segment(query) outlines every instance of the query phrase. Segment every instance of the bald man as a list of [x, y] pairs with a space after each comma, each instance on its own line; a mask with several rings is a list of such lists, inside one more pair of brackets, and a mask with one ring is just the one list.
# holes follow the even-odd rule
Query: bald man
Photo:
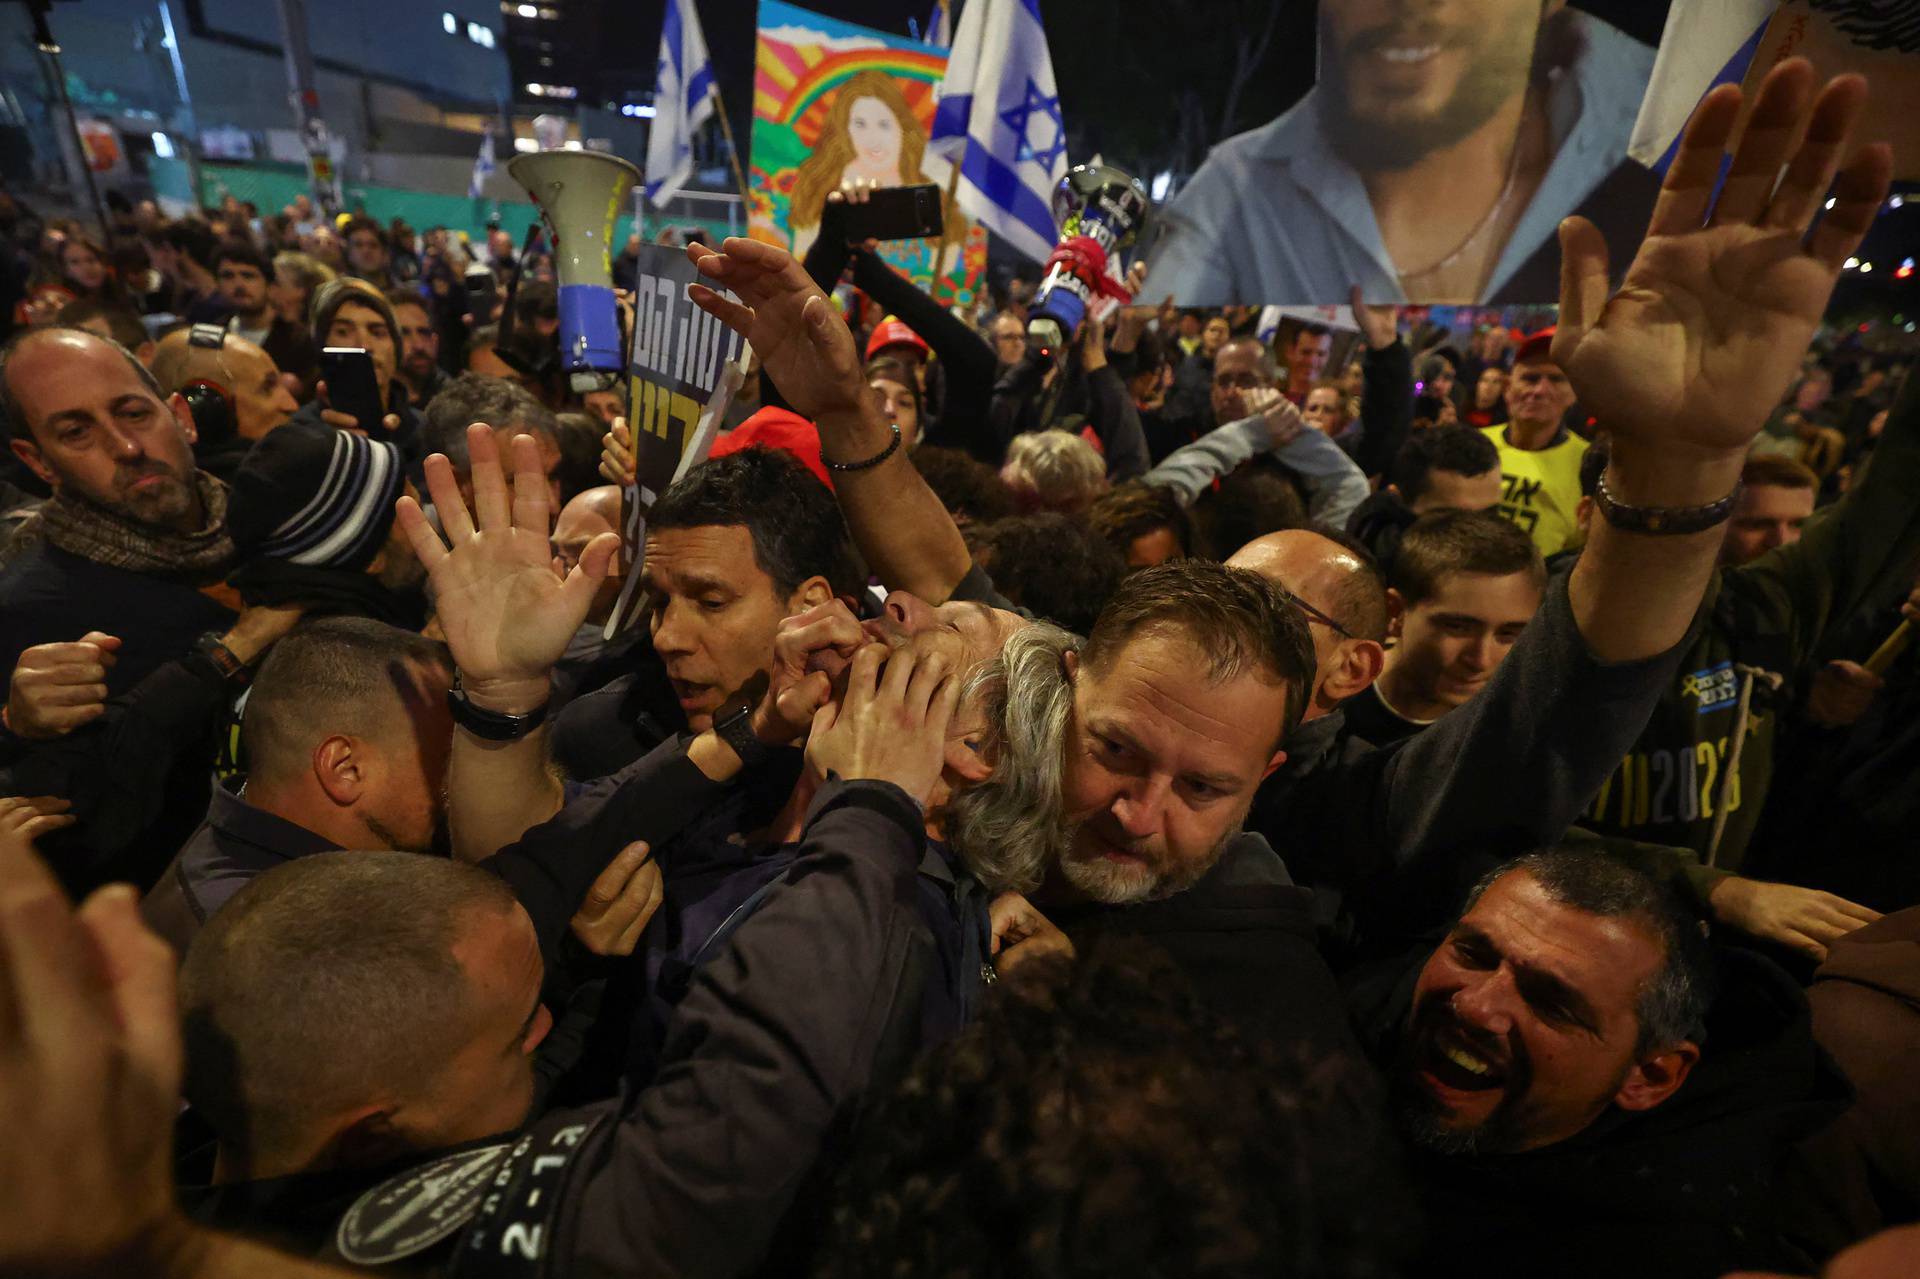
[[287, 422], [299, 407], [273, 358], [257, 345], [214, 325], [197, 325], [168, 334], [159, 344], [151, 366], [164, 396], [184, 395], [196, 424], [195, 454], [201, 468], [228, 480], [250, 444]]
[[[629, 654], [643, 632], [633, 627], [610, 641], [604, 638], [605, 623], [612, 613], [622, 589], [626, 564], [624, 550], [615, 556], [606, 578], [597, 589], [586, 620], [575, 634], [553, 672], [555, 703], [565, 702], [632, 671]], [[562, 508], [550, 537], [557, 565], [569, 572], [596, 535], [620, 530], [621, 490], [617, 486], [605, 485], [581, 491]]]
[[0, 673], [11, 673], [24, 650], [35, 645], [77, 641], [95, 631], [123, 641], [101, 680], [111, 696], [124, 692], [154, 667], [188, 652], [202, 632], [226, 630], [235, 615], [198, 588], [221, 581], [233, 556], [213, 478], [197, 470], [193, 454], [196, 429], [183, 401], [165, 397], [149, 371], [122, 347], [84, 331], [42, 328], [16, 338], [0, 351], [0, 410], [14, 455], [54, 491], [47, 505], [16, 532], [0, 565]]
[[[1318, 532], [1296, 528], [1268, 534], [1245, 545], [1226, 561], [1229, 566], [1255, 571], [1289, 591], [1305, 611], [1314, 645], [1317, 670], [1312, 694], [1303, 719], [1310, 722], [1332, 714], [1345, 701], [1370, 686], [1384, 668], [1387, 610], [1385, 581], [1369, 555]], [[1290, 740], [1290, 755], [1297, 758], [1301, 752]]]

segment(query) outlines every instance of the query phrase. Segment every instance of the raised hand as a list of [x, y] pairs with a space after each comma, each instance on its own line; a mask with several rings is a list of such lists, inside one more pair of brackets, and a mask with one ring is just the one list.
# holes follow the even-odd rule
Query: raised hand
[[548, 486], [533, 438], [519, 435], [511, 442], [516, 473], [510, 502], [493, 429], [479, 422], [469, 427], [468, 438], [475, 511], [470, 516], [445, 455], [431, 455], [425, 463], [428, 486], [448, 541], [443, 544], [413, 497], [400, 498], [398, 520], [428, 573], [434, 590], [436, 613], [468, 694], [490, 708], [520, 714], [546, 701], [549, 672], [582, 622], [620, 544], [617, 534], [603, 533], [587, 545], [578, 564], [562, 579], [553, 566]]
[[941, 774], [945, 755], [945, 733], [958, 697], [960, 681], [951, 675], [946, 664], [919, 663], [911, 649], [892, 650], [877, 641], [860, 649], [848, 669], [846, 690], [837, 703], [829, 703], [817, 712], [807, 744], [807, 761], [817, 776], [836, 774], [846, 780], [870, 779], [891, 782], [924, 805]]
[[1370, 305], [1364, 302], [1360, 287], [1354, 284], [1350, 291], [1350, 308], [1364, 338], [1371, 350], [1384, 350], [1398, 339], [1398, 306], [1393, 304]]
[[[1744, 98], [1738, 86], [1724, 85], [1709, 94], [1694, 114], [1661, 191], [1645, 238], [1619, 292], [1609, 297], [1607, 251], [1598, 229], [1581, 217], [1561, 224], [1562, 284], [1553, 359], [1566, 371], [1583, 406], [1620, 442], [1645, 442], [1667, 453], [1720, 458], [1745, 451], [1800, 364], [1845, 260], [1858, 247], [1888, 190], [1892, 151], [1882, 142], [1863, 146], [1841, 163], [1868, 91], [1860, 75], [1838, 76], [1815, 96], [1816, 77], [1808, 61], [1794, 58], [1775, 67], [1762, 84], [1717, 202], [1713, 189]], [[1807, 234], [1831, 187], [1834, 204]]]
[[725, 240], [719, 253], [701, 244], [688, 245], [688, 253], [701, 272], [739, 297], [738, 303], [701, 284], [689, 285], [688, 297], [749, 341], [765, 370], [796, 412], [813, 420], [834, 413], [859, 414], [869, 399], [858, 349], [843, 320], [800, 263], [784, 250], [760, 242], [736, 237]]
[[5, 1115], [9, 1138], [0, 1149], [0, 1272], [11, 1274], [158, 1274], [189, 1231], [172, 1200], [171, 1141], [182, 1067], [173, 954], [141, 921], [136, 891], [124, 884], [103, 888], [76, 912], [31, 846], [31, 832], [11, 826], [0, 831], [0, 1022], [0, 1113]]
[[4, 714], [5, 726], [18, 736], [30, 740], [46, 740], [62, 736], [99, 717], [105, 710], [107, 673], [116, 662], [121, 639], [99, 632], [89, 632], [77, 641], [36, 645], [23, 650], [12, 673]]
[[636, 462], [630, 430], [624, 417], [616, 417], [602, 439], [603, 448], [598, 470], [600, 475], [610, 483], [623, 487], [634, 482]]

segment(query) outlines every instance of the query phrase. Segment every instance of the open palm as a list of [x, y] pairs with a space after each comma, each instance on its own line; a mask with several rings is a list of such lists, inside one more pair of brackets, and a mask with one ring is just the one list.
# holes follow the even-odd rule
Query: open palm
[[412, 498], [400, 498], [399, 518], [434, 587], [437, 616], [464, 682], [544, 679], [583, 622], [619, 543], [616, 534], [602, 534], [586, 547], [578, 564], [563, 578], [555, 569], [549, 537], [550, 514], [547, 482], [531, 437], [517, 436], [512, 443], [516, 473], [510, 504], [493, 429], [474, 423], [468, 437], [475, 508], [471, 518], [446, 458], [436, 453], [426, 461], [427, 484], [448, 539], [444, 545]]
[[689, 245], [688, 254], [703, 273], [737, 295], [738, 303], [703, 285], [690, 286], [689, 297], [746, 339], [760, 358], [764, 370], [796, 412], [813, 420], [832, 413], [859, 411], [866, 395], [858, 349], [847, 326], [801, 264], [784, 250], [753, 240], [729, 237], [718, 253], [700, 244]]
[[[1592, 223], [1575, 217], [1562, 226], [1561, 314], [1553, 345], [1553, 358], [1567, 373], [1584, 407], [1613, 433], [1719, 453], [1744, 450], [1782, 394], [1812, 337], [1844, 261], [1862, 239], [1887, 191], [1891, 154], [1883, 144], [1864, 147], [1840, 168], [1849, 132], [1865, 101], [1866, 83], [1858, 76], [1837, 77], [1815, 99], [1812, 66], [1794, 59], [1775, 68], [1763, 85], [1716, 203], [1713, 190], [1743, 97], [1737, 86], [1724, 86], [1703, 100], [1664, 182], [1646, 237], [1618, 292], [1608, 297], [1606, 246]], [[1834, 203], [1809, 237], [1807, 230], [1832, 185]]]

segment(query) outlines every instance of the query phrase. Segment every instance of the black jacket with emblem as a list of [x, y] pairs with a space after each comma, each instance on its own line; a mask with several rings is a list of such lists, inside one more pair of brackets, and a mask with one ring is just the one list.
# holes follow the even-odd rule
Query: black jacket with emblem
[[[858, 1116], [871, 1082], [902, 1068], [916, 1028], [925, 935], [913, 898], [925, 843], [919, 806], [890, 783], [829, 781], [810, 808], [800, 849], [782, 884], [695, 975], [669, 1029], [662, 1067], [648, 1085], [616, 1100], [539, 1119], [481, 1168], [480, 1154], [501, 1140], [422, 1154], [403, 1169], [360, 1174], [338, 1172], [189, 1192], [188, 1202], [201, 1220], [333, 1261], [406, 1273], [503, 1276], [735, 1276], [762, 1267], [796, 1198], [816, 1187]], [[359, 1191], [338, 1221], [312, 1209], [340, 1204]]]

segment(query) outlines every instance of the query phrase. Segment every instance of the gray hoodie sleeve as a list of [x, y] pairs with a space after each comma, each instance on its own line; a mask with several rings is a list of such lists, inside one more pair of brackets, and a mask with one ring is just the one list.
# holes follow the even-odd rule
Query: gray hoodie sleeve
[[1171, 487], [1179, 493], [1183, 505], [1190, 505], [1212, 481], [1229, 473], [1261, 452], [1271, 449], [1271, 436], [1262, 417], [1255, 416], [1220, 427], [1170, 454], [1144, 477], [1147, 483]]
[[1369, 485], [1363, 472], [1328, 435], [1311, 429], [1301, 431], [1292, 441], [1275, 450], [1264, 416], [1258, 415], [1219, 428], [1171, 454], [1145, 476], [1146, 482], [1174, 488], [1188, 506], [1214, 480], [1229, 473], [1261, 452], [1272, 452], [1276, 458], [1300, 475], [1309, 492], [1309, 513], [1315, 522], [1325, 527], [1343, 529], [1351, 514], [1369, 494]]

